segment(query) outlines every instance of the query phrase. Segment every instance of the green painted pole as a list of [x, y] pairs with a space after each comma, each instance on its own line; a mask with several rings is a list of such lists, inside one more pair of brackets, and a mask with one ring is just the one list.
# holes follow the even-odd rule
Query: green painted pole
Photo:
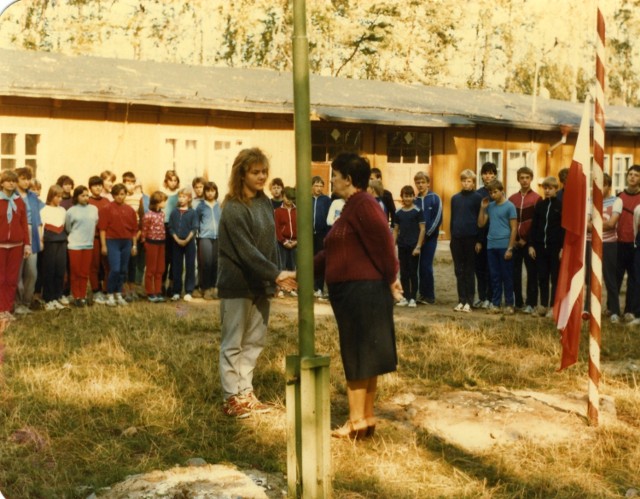
[[294, 126], [295, 136], [297, 195], [296, 203], [298, 224], [297, 273], [299, 288], [298, 306], [299, 318], [299, 352], [301, 357], [310, 357], [315, 355], [314, 343], [315, 339], [313, 280], [313, 237], [311, 191], [311, 139], [308, 43], [306, 32], [306, 21], [305, 0], [294, 0], [293, 7], [294, 22], [293, 41]]

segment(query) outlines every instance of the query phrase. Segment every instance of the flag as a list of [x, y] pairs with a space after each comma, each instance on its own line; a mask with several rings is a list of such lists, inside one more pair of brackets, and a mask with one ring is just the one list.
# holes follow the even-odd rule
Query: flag
[[588, 203], [588, 188], [590, 181], [590, 105], [586, 100], [573, 158], [565, 184], [565, 189], [562, 201], [562, 226], [565, 230], [565, 234], [554, 306], [554, 318], [558, 328], [561, 332], [562, 356], [560, 370], [577, 363], [583, 305], [583, 288], [585, 281], [585, 251], [586, 243]]

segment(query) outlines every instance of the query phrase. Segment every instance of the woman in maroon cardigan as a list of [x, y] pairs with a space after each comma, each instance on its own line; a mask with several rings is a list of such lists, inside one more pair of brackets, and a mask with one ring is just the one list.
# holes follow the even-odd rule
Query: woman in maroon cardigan
[[401, 285], [397, 279], [398, 267], [393, 240], [384, 214], [377, 202], [367, 191], [371, 169], [366, 159], [352, 153], [342, 153], [332, 163], [333, 192], [347, 201], [341, 214], [324, 240], [324, 250], [317, 254], [314, 261], [317, 270], [323, 270], [329, 290], [329, 297], [338, 326], [342, 359], [346, 377], [350, 419], [341, 427], [332, 432], [332, 436], [340, 438], [360, 438], [373, 435], [375, 429], [374, 402], [378, 376], [396, 370], [397, 362], [393, 316], [394, 299], [402, 297]]

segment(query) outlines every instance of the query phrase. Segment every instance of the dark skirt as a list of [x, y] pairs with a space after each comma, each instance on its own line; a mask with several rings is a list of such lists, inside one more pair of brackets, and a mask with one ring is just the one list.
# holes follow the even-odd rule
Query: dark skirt
[[381, 281], [351, 281], [328, 285], [330, 300], [338, 327], [342, 361], [347, 381], [356, 381], [395, 371], [397, 367], [397, 357], [393, 316], [393, 300], [388, 283]]

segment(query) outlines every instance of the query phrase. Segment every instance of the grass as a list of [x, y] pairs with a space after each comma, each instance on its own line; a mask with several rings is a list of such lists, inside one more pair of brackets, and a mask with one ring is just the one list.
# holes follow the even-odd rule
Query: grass
[[[123, 480], [128, 475], [184, 464], [189, 458], [200, 457], [211, 463], [227, 462], [272, 472], [287, 473], [284, 410], [243, 423], [230, 420], [220, 413], [218, 369], [219, 325], [217, 305], [206, 304], [154, 305], [139, 302], [126, 309], [82, 308], [57, 314], [39, 313], [12, 324], [4, 334], [5, 358], [0, 377], [0, 489], [7, 498], [87, 497], [91, 492]], [[619, 421], [596, 428], [587, 428], [572, 441], [550, 445], [524, 439], [514, 444], [475, 454], [400, 420], [390, 420], [373, 440], [358, 443], [332, 442], [332, 454], [334, 498], [480, 497], [485, 498], [619, 497], [632, 487], [640, 487], [640, 393], [633, 372], [601, 378], [601, 391], [614, 397]], [[399, 311], [396, 322], [400, 364], [398, 373], [381, 378], [379, 397], [381, 405], [397, 394], [409, 392], [434, 398], [454, 390], [524, 389], [562, 393], [586, 390], [585, 345], [578, 366], [557, 374], [560, 349], [557, 333], [545, 321], [524, 318], [506, 322], [480, 315], [458, 317], [424, 308]], [[259, 396], [284, 408], [284, 358], [297, 352], [297, 326], [293, 303], [289, 311], [277, 306], [272, 314], [269, 343], [260, 360], [254, 381]], [[333, 420], [342, 423], [348, 410], [335, 328], [332, 317], [316, 318], [316, 351], [331, 354], [331, 395]], [[603, 361], [640, 359], [640, 336], [620, 327], [606, 325], [604, 331]]]

